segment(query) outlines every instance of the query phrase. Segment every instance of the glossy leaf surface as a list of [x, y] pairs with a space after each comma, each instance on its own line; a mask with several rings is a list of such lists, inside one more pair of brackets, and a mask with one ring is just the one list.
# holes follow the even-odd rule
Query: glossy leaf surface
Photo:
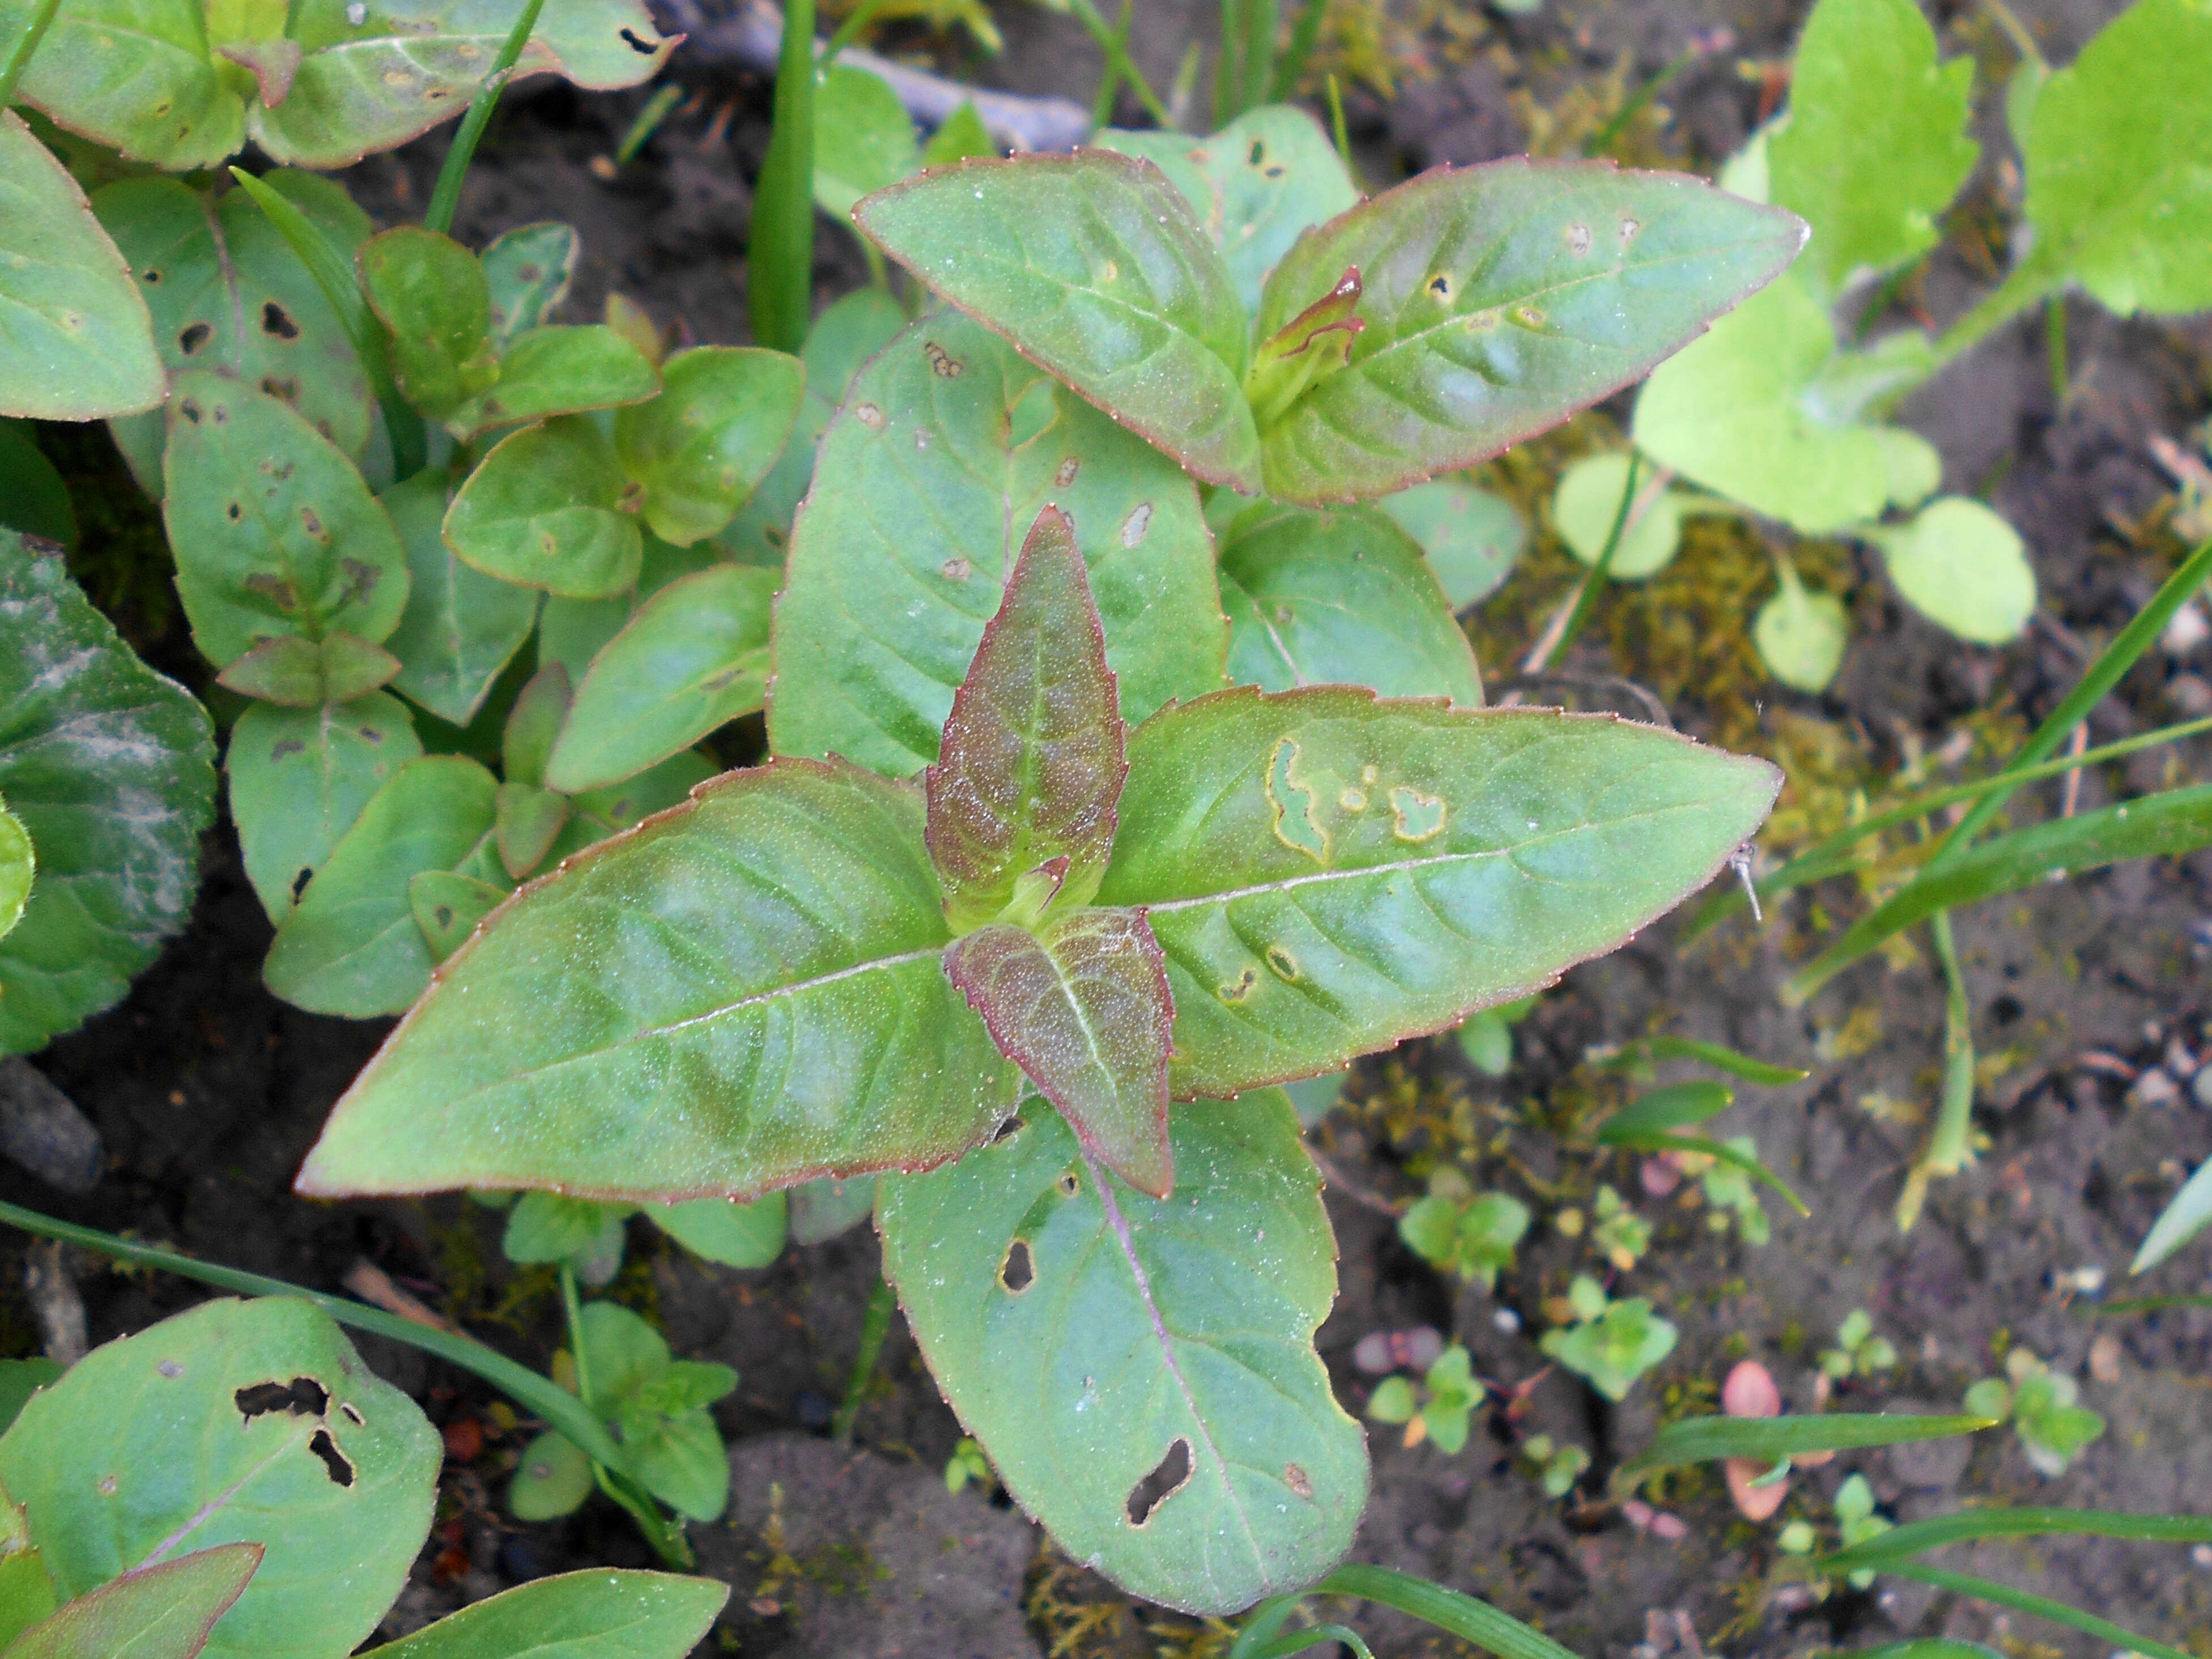
[[644, 489], [642, 515], [652, 532], [677, 545], [689, 545], [722, 529], [773, 466], [793, 433], [804, 388], [804, 368], [798, 358], [754, 348], [697, 347], [674, 356], [664, 365], [662, 395], [617, 414], [614, 433], [617, 453], [627, 477]]
[[1310, 1583], [1347, 1549], [1368, 1488], [1364, 1436], [1334, 1401], [1311, 1338], [1334, 1296], [1334, 1240], [1289, 1103], [1273, 1092], [1177, 1109], [1171, 1126], [1177, 1190], [1165, 1203], [1126, 1188], [1084, 1156], [1073, 1133], [1054, 1113], [1033, 1106], [1020, 1131], [928, 1176], [886, 1179], [878, 1212], [886, 1266], [931, 1370], [1013, 1496], [1066, 1550], [1140, 1595], [1190, 1612], [1220, 1614]]
[[1273, 696], [1236, 690], [1162, 714], [1133, 735], [1115, 856], [1097, 902], [1143, 907], [1166, 955], [1176, 1012], [1172, 1088], [1178, 1097], [1221, 1094], [1336, 1068], [1350, 1058], [1542, 988], [1573, 964], [1613, 948], [1705, 882], [1766, 815], [1780, 781], [1771, 766], [1611, 717], [1528, 711], [1452, 712], [1433, 704], [1384, 702], [1352, 688], [1319, 688]]
[[410, 574], [406, 605], [386, 645], [402, 662], [392, 688], [452, 725], [465, 727], [473, 720], [496, 678], [528, 636], [541, 605], [539, 592], [485, 574], [459, 560], [442, 538], [442, 524], [448, 506], [447, 481], [433, 468], [392, 487], [380, 496], [402, 544]]
[[1240, 387], [1247, 359], [1249, 324], [1224, 263], [1179, 193], [1155, 167], [1104, 150], [964, 162], [908, 180], [864, 200], [853, 215], [864, 232], [940, 296], [1003, 335], [1030, 358], [1205, 480], [1251, 493], [1259, 486], [1259, 441]]
[[375, 642], [392, 634], [404, 607], [410, 579], [406, 558], [391, 520], [349, 459], [287, 403], [216, 374], [195, 371], [177, 380], [164, 470], [171, 485], [163, 503], [164, 520], [178, 564], [177, 584], [197, 646], [217, 665], [227, 665], [266, 638], [296, 634], [314, 641], [339, 629]]
[[6, 1649], [9, 1659], [193, 1659], [204, 1651], [216, 1620], [234, 1604], [263, 1559], [258, 1544], [238, 1543], [204, 1549], [130, 1573], [82, 1595], [23, 1634]]
[[21, 921], [0, 940], [0, 1054], [29, 1052], [121, 998], [132, 975], [150, 963], [163, 941], [185, 926], [198, 885], [200, 835], [214, 817], [214, 750], [208, 719], [196, 698], [143, 664], [68, 576], [59, 555], [39, 555], [12, 532], [0, 530], [0, 799], [29, 836], [40, 870]]
[[131, 273], [67, 170], [15, 114], [0, 110], [0, 416], [82, 421], [147, 410], [161, 403], [167, 379], [154, 348], [151, 319]]
[[770, 618], [777, 579], [772, 571], [720, 563], [661, 587], [593, 659], [545, 771], [550, 787], [572, 793], [615, 784], [690, 746], [726, 723], [761, 708], [768, 678]]
[[1475, 658], [1419, 545], [1389, 517], [1370, 507], [1310, 509], [1262, 502], [1241, 513], [1221, 539], [1219, 580], [1231, 628], [1231, 680], [1274, 692], [1321, 683], [1364, 685], [1390, 696], [1444, 696], [1466, 708], [1480, 707], [1483, 697]]
[[1518, 561], [1527, 543], [1528, 531], [1517, 510], [1506, 499], [1453, 477], [1420, 484], [1388, 495], [1375, 503], [1419, 543], [1452, 610], [1456, 613], [1482, 600], [1500, 586]]
[[449, 506], [444, 525], [445, 540], [463, 561], [489, 577], [567, 597], [593, 599], [619, 593], [636, 582], [642, 556], [641, 532], [635, 516], [621, 510], [625, 485], [611, 443], [593, 422], [571, 415], [524, 428], [501, 441], [471, 476]]
[[872, 769], [904, 776], [937, 758], [940, 732], [1026, 533], [1044, 506], [1056, 503], [1074, 522], [1127, 719], [1139, 720], [1166, 702], [1218, 688], [1225, 639], [1211, 550], [1194, 486], [1171, 462], [1112, 423], [971, 320], [942, 311], [916, 322], [862, 371], [822, 444], [811, 497], [799, 516], [777, 617], [769, 732], [776, 753], [812, 756], [838, 753]]
[[392, 1659], [684, 1659], [708, 1633], [730, 1591], [714, 1580], [641, 1571], [595, 1569], [538, 1579], [468, 1606], [379, 1650]]
[[568, 294], [580, 252], [580, 240], [573, 226], [550, 221], [520, 227], [501, 234], [481, 252], [479, 258], [491, 305], [491, 337], [495, 346], [503, 351], [520, 332], [543, 324]]
[[489, 337], [491, 304], [489, 285], [477, 258], [449, 237], [421, 226], [402, 225], [371, 239], [357, 254], [360, 286], [391, 337], [392, 368], [399, 389], [418, 410], [440, 418], [495, 381], [499, 370]]
[[437, 1435], [410, 1400], [373, 1375], [330, 1317], [303, 1300], [216, 1300], [99, 1348], [29, 1401], [0, 1443], [0, 1484], [27, 1508], [33, 1537], [64, 1596], [80, 1595], [123, 1572], [221, 1545], [248, 1542], [264, 1551], [260, 1566], [204, 1648], [210, 1659], [283, 1653], [301, 1659], [343, 1659], [374, 1628], [398, 1590], [428, 1525], [441, 1456]]
[[342, 1100], [298, 1181], [302, 1191], [325, 1193], [545, 1185], [584, 1196], [653, 1199], [757, 1194], [817, 1174], [939, 1164], [983, 1139], [1012, 1105], [1017, 1074], [943, 975], [938, 958], [948, 938], [925, 845], [921, 793], [840, 765], [780, 762], [726, 778], [526, 890], [441, 969], [438, 981]]
[[1283, 326], [1357, 266], [1364, 281], [1351, 364], [1301, 398], [1265, 435], [1267, 489], [1278, 500], [1312, 502], [1376, 496], [1491, 456], [1639, 377], [1785, 268], [1801, 244], [1803, 226], [1790, 215], [1735, 198], [1686, 176], [1620, 172], [1600, 163], [1512, 161], [1427, 173], [1355, 208], [1300, 240], [1269, 279], [1257, 324], [1263, 337]]
[[582, 326], [542, 325], [520, 332], [502, 349], [496, 385], [453, 410], [446, 422], [457, 437], [473, 438], [497, 427], [642, 402], [657, 393], [661, 384], [654, 363], [613, 328], [597, 325]]
[[390, 696], [374, 693], [352, 702], [291, 709], [259, 702], [246, 708], [234, 725], [225, 758], [231, 812], [239, 831], [247, 876], [272, 923], [283, 921], [307, 878], [322, 865], [371, 799], [399, 767], [420, 756], [422, 749], [405, 707]]

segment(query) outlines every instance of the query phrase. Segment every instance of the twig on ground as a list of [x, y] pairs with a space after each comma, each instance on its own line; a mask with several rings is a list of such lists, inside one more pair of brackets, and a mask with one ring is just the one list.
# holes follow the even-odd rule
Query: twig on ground
[[25, 1271], [26, 1288], [46, 1357], [66, 1367], [83, 1358], [88, 1348], [87, 1312], [59, 1240], [34, 1243], [27, 1252]]

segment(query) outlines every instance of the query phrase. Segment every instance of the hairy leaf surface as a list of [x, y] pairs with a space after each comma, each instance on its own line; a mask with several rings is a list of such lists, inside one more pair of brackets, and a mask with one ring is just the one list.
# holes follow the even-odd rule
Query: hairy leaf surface
[[781, 755], [842, 755], [874, 770], [905, 776], [937, 758], [940, 732], [1026, 533], [1044, 506], [1055, 503], [1072, 519], [1100, 614], [1125, 716], [1139, 720], [1165, 702], [1219, 688], [1225, 639], [1210, 544], [1194, 486], [1171, 462], [1115, 425], [973, 321], [941, 311], [915, 323], [860, 374], [822, 444], [812, 492], [796, 524], [787, 588], [778, 605], [769, 726], [772, 747]]
[[11, 1659], [194, 1659], [204, 1650], [215, 1624], [236, 1600], [263, 1558], [259, 1545], [238, 1543], [203, 1550], [131, 1572], [88, 1592], [25, 1632], [5, 1650]]
[[1189, 1612], [1225, 1615], [1267, 1595], [1307, 1586], [1346, 1551], [1364, 1501], [1369, 1475], [1363, 1432], [1337, 1406], [1311, 1339], [1334, 1296], [1334, 1242], [1288, 1100], [1273, 1092], [1178, 1109], [1173, 1118], [1173, 1156], [1181, 1176], [1172, 1201], [1154, 1200], [1120, 1183], [1084, 1155], [1073, 1133], [1054, 1113], [1032, 1106], [1019, 1131], [936, 1174], [885, 1180], [878, 1211], [886, 1265], [931, 1370], [1017, 1500], [1068, 1550], [1139, 1595]]
[[240, 714], [225, 756], [231, 812], [237, 825], [248, 879], [272, 922], [282, 923], [306, 878], [321, 866], [371, 799], [398, 768], [421, 755], [422, 746], [404, 705], [380, 692], [352, 702], [296, 709], [256, 702]]
[[1313, 503], [1371, 497], [1488, 457], [1637, 379], [1783, 270], [1802, 245], [1804, 226], [1791, 215], [1731, 197], [1686, 176], [1620, 171], [1596, 163], [1514, 160], [1426, 173], [1355, 208], [1302, 239], [1269, 278], [1257, 325], [1261, 338], [1272, 335], [1335, 286], [1349, 266], [1362, 272], [1361, 321], [1349, 366], [1310, 390], [1264, 434], [1267, 492], [1280, 500]]
[[949, 939], [925, 845], [921, 793], [842, 765], [780, 761], [702, 788], [690, 804], [609, 842], [523, 892], [440, 970], [438, 980], [341, 1102], [298, 1180], [303, 1192], [395, 1192], [453, 1187], [550, 1186], [579, 1196], [645, 1199], [754, 1194], [815, 1175], [937, 1164], [983, 1139], [1012, 1106], [1018, 1074], [943, 975], [938, 957]]
[[1107, 150], [970, 161], [933, 171], [866, 198], [853, 212], [861, 230], [940, 296], [1003, 335], [1022, 353], [1207, 482], [1253, 493], [1260, 483], [1260, 442], [1241, 389], [1249, 350], [1248, 320], [1224, 264], [1180, 193], [1153, 166]]
[[1431, 703], [1389, 702], [1353, 688], [1317, 688], [1271, 696], [1239, 689], [1164, 712], [1133, 735], [1115, 852], [1097, 902], [1142, 906], [1165, 954], [1176, 1013], [1171, 1083], [1177, 1097], [1217, 1095], [1337, 1068], [1351, 1058], [1551, 984], [1567, 967], [1614, 948], [1705, 882], [1764, 818], [1781, 781], [1772, 766], [1611, 717], [1516, 710], [1459, 712]]

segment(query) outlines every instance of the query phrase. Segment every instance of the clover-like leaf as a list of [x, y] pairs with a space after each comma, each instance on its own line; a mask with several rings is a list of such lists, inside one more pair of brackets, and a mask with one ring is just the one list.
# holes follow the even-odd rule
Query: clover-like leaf
[[804, 392], [805, 373], [801, 362], [785, 354], [755, 349], [697, 347], [678, 354], [665, 363], [661, 395], [617, 413], [613, 431], [617, 454], [627, 477], [643, 489], [641, 516], [653, 532], [676, 545], [689, 545], [722, 529], [773, 466], [792, 434]]
[[234, 727], [225, 758], [232, 816], [237, 825], [247, 876], [271, 921], [282, 923], [307, 878], [319, 868], [371, 799], [399, 767], [422, 755], [422, 746], [405, 707], [390, 696], [374, 693], [355, 701], [295, 709], [258, 702], [243, 711]]
[[151, 316], [124, 260], [93, 214], [83, 191], [63, 165], [15, 114], [0, 109], [0, 416], [78, 421], [127, 414], [155, 407], [166, 394], [166, 378], [153, 344]]
[[191, 1659], [204, 1651], [214, 1626], [238, 1598], [264, 1558], [261, 1545], [238, 1542], [198, 1551], [129, 1572], [70, 1601], [51, 1616], [24, 1632], [6, 1649], [10, 1659]]
[[1317, 1580], [1349, 1547], [1368, 1482], [1364, 1435], [1336, 1404], [1311, 1338], [1334, 1296], [1334, 1241], [1289, 1102], [1274, 1091], [1178, 1109], [1171, 1124], [1176, 1192], [1165, 1202], [1127, 1188], [1089, 1158], [1057, 1115], [1032, 1107], [1018, 1131], [933, 1175], [885, 1179], [878, 1210], [885, 1264], [932, 1373], [1014, 1498], [1069, 1552], [1141, 1596], [1190, 1612], [1220, 1615]]
[[1005, 911], [1024, 876], [1050, 866], [1051, 890], [1037, 898], [1081, 906], [1096, 890], [1113, 842], [1115, 803], [1124, 773], [1124, 732], [1103, 630], [1071, 523], [1056, 507], [1047, 507], [1030, 529], [945, 723], [939, 759], [925, 773], [929, 846], [955, 929], [973, 928]]
[[1006, 337], [1022, 354], [1180, 462], [1200, 480], [1252, 493], [1260, 486], [1260, 441], [1240, 386], [1247, 361], [1249, 322], [1224, 263], [1179, 191], [1152, 165], [1109, 151], [974, 161], [932, 171], [866, 198], [853, 212], [860, 229], [939, 295]]
[[950, 939], [925, 843], [921, 793], [841, 764], [779, 761], [698, 789], [690, 802], [575, 858], [514, 900], [440, 969], [437, 981], [341, 1101], [298, 1179], [301, 1191], [325, 1193], [550, 1185], [579, 1196], [648, 1200], [754, 1194], [819, 1174], [937, 1164], [984, 1140], [1012, 1107], [1018, 1074], [943, 975], [939, 957]]
[[1455, 477], [1417, 485], [1383, 497], [1375, 503], [1419, 543], [1454, 612], [1463, 611], [1496, 591], [1516, 563], [1527, 543], [1528, 529], [1518, 511], [1505, 499]]
[[391, 1659], [549, 1659], [571, 1653], [595, 1659], [682, 1659], [705, 1639], [729, 1593], [728, 1586], [711, 1579], [650, 1571], [597, 1568], [539, 1578], [476, 1602], [380, 1649]]
[[1773, 767], [1618, 719], [1529, 710], [1455, 711], [1434, 703], [1391, 702], [1352, 688], [1324, 687], [1273, 695], [1238, 689], [1163, 712], [1132, 735], [1114, 858], [1096, 902], [1143, 908], [1165, 954], [1176, 1013], [1171, 1084], [1177, 1097], [1223, 1094], [1337, 1068], [1354, 1055], [1453, 1024], [1475, 1008], [1521, 996], [1553, 981], [1570, 966], [1613, 948], [1706, 882], [1764, 817], [1780, 783]]
[[548, 221], [516, 228], [500, 235], [478, 256], [491, 304], [491, 337], [495, 348], [503, 351], [521, 332], [541, 325], [567, 295], [580, 253], [580, 240], [574, 228], [563, 222]]
[[945, 954], [945, 972], [991, 1030], [994, 1039], [1066, 1118], [1088, 1153], [1138, 1190], [1164, 1200], [1174, 1183], [1169, 1133], [1168, 1048], [1174, 1012], [1161, 953], [1139, 909], [1084, 908], [1054, 911], [1036, 930], [997, 921], [962, 937]]
[[0, 1485], [26, 1508], [32, 1538], [63, 1597], [80, 1595], [126, 1572], [233, 1542], [259, 1546], [262, 1563], [203, 1650], [210, 1659], [243, 1659], [279, 1652], [302, 1659], [343, 1659], [374, 1630], [401, 1587], [429, 1522], [441, 1459], [438, 1437], [410, 1399], [372, 1374], [330, 1317], [303, 1299], [269, 1297], [210, 1302], [97, 1349], [28, 1401], [0, 1443]]
[[1280, 500], [1313, 503], [1376, 496], [1491, 456], [1637, 379], [1786, 267], [1805, 234], [1795, 216], [1741, 200], [1682, 175], [1618, 172], [1607, 164], [1516, 160], [1426, 173], [1352, 209], [1301, 239], [1269, 277], [1257, 324], [1262, 338], [1273, 334], [1358, 268], [1364, 280], [1351, 364], [1305, 394], [1264, 433], [1267, 492]]
[[1389, 517], [1367, 506], [1316, 510], [1261, 501], [1237, 515], [1222, 538], [1218, 575], [1231, 628], [1230, 675], [1233, 681], [1278, 691], [1316, 684], [1359, 684], [1391, 696], [1446, 696], [1463, 707], [1480, 707], [1483, 696], [1474, 655], [1420, 546]]
[[465, 400], [488, 389], [498, 378], [498, 363], [490, 339], [491, 296], [484, 272], [477, 258], [448, 237], [422, 226], [403, 225], [372, 238], [356, 255], [362, 290], [391, 336], [392, 371], [399, 388], [418, 410], [440, 419]]
[[498, 676], [528, 636], [542, 604], [540, 592], [488, 575], [459, 560], [445, 541], [441, 529], [448, 507], [448, 483], [441, 471], [428, 469], [386, 490], [380, 496], [402, 544], [410, 574], [405, 606], [386, 645], [402, 664], [392, 686], [411, 701], [454, 726], [465, 727], [473, 720]]
[[143, 664], [69, 577], [58, 552], [40, 552], [12, 532], [0, 531], [0, 799], [29, 839], [38, 871], [20, 922], [0, 939], [0, 1054], [29, 1052], [120, 999], [131, 979], [186, 921], [198, 884], [200, 835], [214, 817], [214, 749], [208, 718], [195, 697]]
[[288, 403], [215, 373], [199, 371], [177, 378], [164, 471], [170, 484], [163, 503], [165, 522], [177, 562], [177, 585], [197, 646], [216, 664], [228, 665], [264, 639], [292, 634], [315, 640], [341, 630], [375, 642], [392, 634], [404, 607], [410, 578], [407, 560], [390, 520], [351, 462]]
[[1022, 359], [979, 325], [943, 311], [918, 320], [862, 370], [822, 443], [812, 492], [797, 522], [786, 590], [777, 607], [769, 716], [770, 745], [781, 755], [842, 755], [875, 770], [904, 776], [938, 757], [939, 735], [1027, 532], [1044, 506], [1056, 503], [1073, 523], [1103, 623], [1125, 716], [1139, 720], [1170, 700], [1218, 689], [1225, 640], [1212, 550], [1194, 486], [1175, 465]]
[[502, 440], [481, 463], [453, 499], [444, 519], [444, 539], [462, 561], [489, 577], [562, 596], [595, 599], [619, 594], [637, 581], [642, 555], [641, 532], [634, 514], [623, 510], [627, 487], [611, 441], [597, 425], [583, 416], [566, 415], [524, 428]]
[[1979, 643], [2002, 644], [2023, 634], [2037, 604], [2037, 584], [2021, 537], [2009, 523], [1979, 501], [1959, 495], [1936, 498], [1903, 526], [1869, 526], [1857, 532], [1881, 549], [1892, 580], [1912, 607], [1957, 636]]

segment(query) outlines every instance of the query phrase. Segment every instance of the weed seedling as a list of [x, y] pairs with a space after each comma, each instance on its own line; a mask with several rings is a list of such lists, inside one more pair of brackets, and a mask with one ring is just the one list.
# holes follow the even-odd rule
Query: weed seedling
[[1838, 1383], [1854, 1377], [1869, 1378], [1896, 1368], [1899, 1358], [1892, 1343], [1875, 1334], [1871, 1316], [1863, 1309], [1854, 1309], [1840, 1323], [1837, 1331], [1837, 1346], [1821, 1351], [1817, 1360], [1821, 1373]]
[[1554, 1499], [1566, 1497], [1591, 1462], [1589, 1453], [1581, 1445], [1572, 1443], [1555, 1444], [1550, 1435], [1536, 1434], [1521, 1443], [1517, 1462], [1523, 1471], [1537, 1480], [1545, 1495]]
[[2079, 1404], [2080, 1387], [2075, 1377], [2056, 1371], [2025, 1347], [2014, 1347], [2005, 1357], [2006, 1376], [1984, 1378], [1967, 1389], [1964, 1407], [1972, 1413], [2001, 1420], [2009, 1418], [2029, 1462], [2043, 1475], [2053, 1479], [2063, 1474], [2075, 1456], [2103, 1436], [2106, 1424], [2100, 1414]]
[[1428, 1438], [1448, 1455], [1461, 1452], [1468, 1439], [1472, 1413], [1486, 1399], [1485, 1386], [1472, 1374], [1470, 1356], [1465, 1348], [1456, 1343], [1444, 1349], [1417, 1384], [1402, 1376], [1390, 1376], [1376, 1386], [1366, 1413], [1375, 1421], [1405, 1425], [1404, 1443], [1410, 1448]]
[[1673, 1350], [1679, 1336], [1675, 1326], [1655, 1314], [1648, 1298], [1612, 1299], [1595, 1279], [1578, 1274], [1571, 1284], [1567, 1297], [1573, 1323], [1545, 1332], [1540, 1345], [1543, 1353], [1589, 1381], [1601, 1394], [1617, 1402], [1624, 1399], [1637, 1379], [1660, 1364]]
[[1516, 1247], [1531, 1224], [1528, 1208], [1509, 1194], [1495, 1192], [1475, 1194], [1458, 1171], [1446, 1167], [1431, 1174], [1428, 1195], [1416, 1201], [1399, 1221], [1399, 1236], [1419, 1255], [1441, 1270], [1455, 1272], [1469, 1283], [1480, 1283], [1486, 1292], [1494, 1289], [1498, 1274], [1513, 1266]]

